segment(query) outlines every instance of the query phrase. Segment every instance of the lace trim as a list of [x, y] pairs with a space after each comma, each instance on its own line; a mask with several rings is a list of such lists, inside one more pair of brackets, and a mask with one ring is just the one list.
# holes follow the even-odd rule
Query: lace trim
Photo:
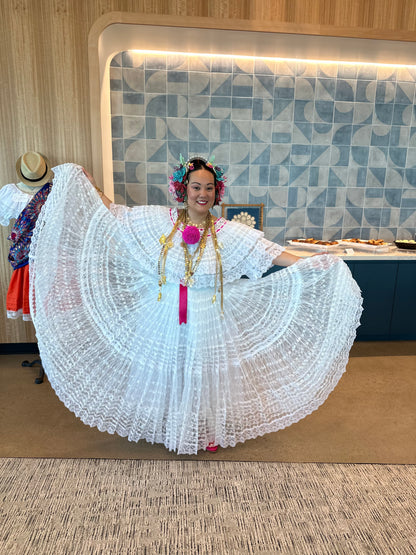
[[11, 311], [7, 310], [7, 318], [12, 319], [17, 319], [21, 317], [24, 321], [32, 321], [31, 315], [27, 313], [23, 313], [23, 309], [19, 309], [18, 311]]
[[[227, 224], [227, 220], [226, 220], [222, 217], [218, 218], [216, 218], [215, 223], [215, 230], [217, 234]], [[176, 208], [170, 208], [169, 211], [170, 218], [171, 220], [172, 226], [175, 224], [178, 217], [178, 209]], [[204, 231], [204, 227], [198, 227], [199, 231], [202, 232]], [[211, 237], [211, 233], [208, 233], [208, 237]], [[178, 230], [182, 232], [184, 230]]]
[[1, 188], [0, 193], [0, 224], [5, 226], [9, 225], [10, 220], [18, 217], [21, 212], [32, 198], [32, 195], [23, 192], [18, 189], [16, 185], [12, 183], [13, 184], [8, 184]]
[[[227, 221], [223, 218], [218, 218], [216, 224], [217, 228], [221, 233], [219, 239], [223, 246], [221, 253], [225, 283], [231, 282], [244, 276], [254, 279], [258, 278], [270, 268], [275, 258], [285, 249], [265, 239], [263, 233], [240, 223]], [[169, 235], [178, 211], [167, 207], [139, 206], [132, 208], [112, 204], [110, 208], [111, 212], [123, 225], [126, 231], [125, 239], [129, 252], [135, 259], [139, 260], [144, 272], [157, 277], [157, 263], [160, 252], [160, 245], [159, 240], [162, 234]], [[197, 272], [194, 277], [195, 281], [194, 287], [213, 287], [215, 283], [215, 253], [212, 241], [209, 241]], [[183, 250], [181, 246], [181, 236], [178, 232], [173, 239], [174, 246], [169, 252], [166, 264], [166, 273], [167, 281], [173, 283], [179, 283], [183, 277], [184, 269]]]

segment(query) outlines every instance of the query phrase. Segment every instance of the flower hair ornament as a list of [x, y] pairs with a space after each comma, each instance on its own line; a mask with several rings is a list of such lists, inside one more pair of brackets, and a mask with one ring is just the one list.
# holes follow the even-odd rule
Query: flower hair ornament
[[201, 160], [208, 168], [212, 170], [215, 176], [215, 198], [214, 205], [218, 205], [221, 201], [224, 195], [226, 178], [224, 171], [220, 166], [214, 165], [215, 156], [213, 156], [208, 160], [199, 156], [193, 156], [187, 162], [180, 153], [179, 164], [174, 167], [173, 174], [169, 178], [169, 191], [175, 200], [180, 203], [184, 203], [186, 200], [186, 194], [189, 172], [194, 170], [194, 162]]

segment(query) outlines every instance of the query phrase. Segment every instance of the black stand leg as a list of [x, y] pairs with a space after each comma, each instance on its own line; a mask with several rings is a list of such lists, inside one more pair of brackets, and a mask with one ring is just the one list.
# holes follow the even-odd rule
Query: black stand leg
[[23, 367], [33, 367], [38, 365], [40, 368], [38, 377], [35, 380], [35, 384], [39, 384], [43, 383], [44, 375], [44, 371], [41, 360], [37, 359], [31, 362], [27, 361], [23, 361], [22, 364]]

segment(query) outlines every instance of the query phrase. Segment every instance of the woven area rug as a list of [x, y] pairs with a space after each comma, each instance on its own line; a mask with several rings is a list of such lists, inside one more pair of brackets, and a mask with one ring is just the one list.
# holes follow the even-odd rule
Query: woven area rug
[[292, 554], [401, 554], [416, 553], [416, 466], [377, 465], [273, 463], [208, 461], [156, 461], [79, 459], [0, 459], [0, 492], [2, 500], [0, 527], [0, 552], [10, 554], [131, 554], [135, 553], [212, 554], [277, 553]]

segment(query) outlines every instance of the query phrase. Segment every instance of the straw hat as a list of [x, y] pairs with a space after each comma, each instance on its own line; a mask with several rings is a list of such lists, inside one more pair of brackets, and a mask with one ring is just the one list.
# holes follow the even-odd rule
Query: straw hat
[[38, 188], [49, 182], [51, 182], [54, 176], [50, 163], [46, 157], [39, 153], [30, 151], [19, 157], [16, 163], [16, 168], [17, 174], [21, 182], [26, 185], [33, 188]]

